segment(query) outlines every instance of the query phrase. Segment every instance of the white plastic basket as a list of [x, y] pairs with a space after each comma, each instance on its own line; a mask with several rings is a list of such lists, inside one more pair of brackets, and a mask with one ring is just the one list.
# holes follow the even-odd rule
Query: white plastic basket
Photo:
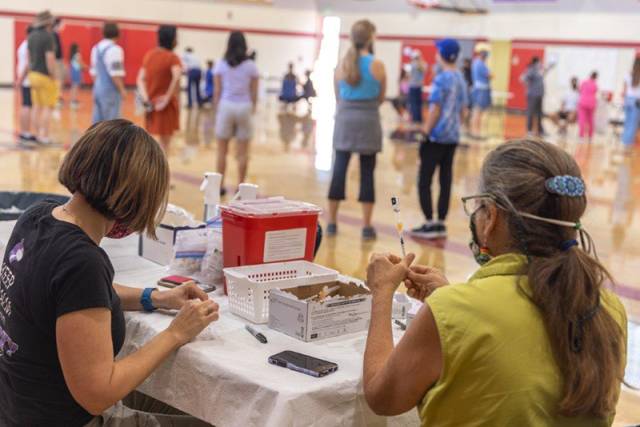
[[245, 266], [224, 269], [227, 285], [229, 304], [231, 312], [255, 323], [267, 323], [269, 315], [269, 293], [271, 289], [282, 289], [330, 282], [338, 279], [338, 272], [328, 268], [306, 261], [292, 261], [288, 262]]

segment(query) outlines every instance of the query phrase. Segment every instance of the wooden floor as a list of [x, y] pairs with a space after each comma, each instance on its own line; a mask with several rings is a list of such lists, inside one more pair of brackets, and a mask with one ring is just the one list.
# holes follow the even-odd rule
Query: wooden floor
[[[630, 319], [627, 382], [640, 387], [640, 207], [635, 203], [640, 197], [640, 146], [633, 155], [625, 157], [617, 153], [618, 142], [613, 135], [599, 135], [593, 145], [579, 144], [573, 128], [567, 138], [551, 136], [550, 141], [560, 144], [576, 157], [582, 168], [589, 190], [589, 207], [583, 223], [594, 238], [601, 258], [618, 281], [615, 290], [624, 302]], [[253, 143], [249, 182], [259, 184], [261, 195], [280, 195], [325, 206], [331, 166], [331, 111], [318, 107], [310, 115], [302, 105], [296, 113], [282, 113], [274, 99], [261, 102], [256, 123], [257, 132]], [[374, 220], [379, 236], [378, 241], [365, 243], [360, 240], [360, 207], [356, 201], [358, 182], [357, 161], [353, 162], [348, 181], [348, 201], [343, 204], [339, 219], [339, 236], [324, 240], [316, 261], [350, 275], [363, 278], [369, 256], [373, 251], [396, 252], [400, 250], [389, 200], [392, 195], [400, 196], [404, 223], [408, 228], [423, 222], [416, 195], [417, 145], [386, 141], [376, 172], [377, 199]], [[81, 93], [81, 108], [75, 112], [64, 107], [53, 127], [53, 136], [60, 145], [56, 147], [26, 150], [15, 145], [18, 106], [14, 91], [6, 89], [0, 92], [0, 190], [63, 191], [56, 179], [57, 170], [66, 150], [90, 124], [91, 100], [89, 91]], [[417, 262], [442, 268], [452, 281], [463, 281], [477, 268], [467, 249], [469, 236], [468, 219], [462, 211], [459, 197], [476, 192], [480, 166], [486, 153], [506, 138], [524, 135], [523, 117], [494, 114], [488, 120], [487, 131], [492, 137], [488, 142], [463, 144], [456, 155], [452, 205], [448, 224], [451, 236], [446, 240], [431, 242], [407, 241], [407, 249], [417, 254]], [[214, 112], [205, 110], [182, 111], [182, 129], [173, 141], [169, 156], [172, 172], [171, 202], [198, 214], [202, 211], [202, 195], [198, 189], [204, 171], [213, 171], [215, 166]], [[640, 394], [625, 387], [621, 397], [615, 426], [640, 424]], [[383, 106], [384, 133], [389, 134], [399, 123], [390, 106]], [[124, 106], [124, 116], [139, 122], [140, 118], [133, 116], [133, 100], [129, 97]], [[237, 186], [235, 164], [232, 160], [226, 182], [231, 187]]]

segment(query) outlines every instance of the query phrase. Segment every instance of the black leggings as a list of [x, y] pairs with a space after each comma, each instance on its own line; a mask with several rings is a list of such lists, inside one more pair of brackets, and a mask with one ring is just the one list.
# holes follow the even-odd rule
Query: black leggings
[[444, 221], [448, 213], [449, 208], [451, 188], [453, 175], [453, 161], [457, 144], [422, 143], [420, 147], [420, 157], [421, 161], [419, 170], [418, 189], [421, 207], [425, 218], [429, 221], [433, 220], [433, 212], [431, 192], [432, 179], [437, 166], [439, 170], [440, 191], [438, 203], [438, 219]]
[[[345, 200], [346, 177], [348, 166], [352, 153], [348, 151], [337, 151], [335, 153], [335, 157], [333, 169], [333, 173], [328, 196], [330, 200]], [[360, 184], [359, 201], [365, 203], [375, 203], [374, 175], [374, 171], [376, 164], [376, 154], [365, 155], [360, 153]]]

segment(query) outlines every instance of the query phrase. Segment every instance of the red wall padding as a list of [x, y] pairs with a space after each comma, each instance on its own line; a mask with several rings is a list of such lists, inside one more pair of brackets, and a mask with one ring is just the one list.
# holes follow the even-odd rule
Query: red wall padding
[[424, 85], [430, 85], [433, 78], [433, 66], [436, 61], [436, 55], [437, 51], [435, 41], [426, 43], [420, 42], [403, 42], [401, 49], [401, 68], [406, 64], [411, 62], [411, 57], [405, 54], [408, 48], [412, 50], [417, 50], [421, 52], [423, 61], [428, 62], [428, 68], [425, 76]]
[[521, 47], [513, 46], [511, 53], [511, 64], [509, 90], [514, 96], [508, 100], [507, 107], [522, 110], [526, 109], [527, 100], [526, 99], [526, 86], [520, 81], [520, 77], [527, 67], [534, 56], [538, 56], [543, 64], [545, 51], [543, 47]]
[[[157, 35], [155, 29], [121, 28], [118, 44], [124, 48], [125, 62], [125, 84], [130, 85], [135, 84], [138, 71], [145, 53], [156, 46]], [[64, 60], [68, 71], [69, 65], [69, 52], [71, 44], [75, 42], [79, 45], [80, 51], [87, 68], [83, 74], [83, 82], [91, 85], [92, 79], [89, 73], [90, 55], [91, 48], [102, 39], [102, 24], [79, 24], [65, 23], [60, 33], [63, 49]], [[15, 50], [26, 37], [26, 28], [30, 22], [16, 19], [14, 27], [15, 31]]]

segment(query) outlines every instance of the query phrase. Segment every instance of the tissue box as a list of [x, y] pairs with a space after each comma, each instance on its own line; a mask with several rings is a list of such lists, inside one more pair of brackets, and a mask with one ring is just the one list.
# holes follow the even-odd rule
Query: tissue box
[[199, 226], [173, 226], [164, 224], [160, 224], [156, 229], [156, 235], [159, 240], [154, 240], [150, 238], [145, 234], [140, 234], [139, 243], [138, 254], [142, 257], [161, 265], [165, 266], [170, 264], [173, 256], [174, 246], [177, 235], [180, 231], [197, 229], [206, 227], [205, 223]]
[[[372, 297], [369, 290], [353, 281], [346, 281], [341, 279], [333, 282], [285, 289], [275, 289], [270, 292], [269, 319], [268, 324], [270, 328], [306, 342], [319, 340], [367, 330], [370, 322]], [[322, 302], [316, 300], [305, 300], [318, 294], [325, 286], [329, 288], [339, 285], [339, 289], [334, 292]]]
[[421, 302], [414, 299], [411, 299], [411, 307], [407, 313], [406, 320], [406, 326], [408, 327], [415, 318], [418, 312], [422, 307], [424, 304]]

